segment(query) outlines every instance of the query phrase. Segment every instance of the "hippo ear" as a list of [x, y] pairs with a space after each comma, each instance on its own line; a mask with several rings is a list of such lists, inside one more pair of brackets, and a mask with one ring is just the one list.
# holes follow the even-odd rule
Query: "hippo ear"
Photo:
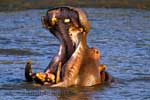
[[80, 23], [86, 32], [87, 34], [90, 30], [90, 22], [88, 21], [86, 13], [80, 9], [79, 8], [69, 7], [69, 8], [74, 10], [77, 11], [79, 18]]

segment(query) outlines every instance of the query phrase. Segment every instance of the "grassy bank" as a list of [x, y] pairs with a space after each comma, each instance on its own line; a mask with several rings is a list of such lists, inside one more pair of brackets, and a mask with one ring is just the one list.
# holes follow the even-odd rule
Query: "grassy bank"
[[0, 11], [16, 10], [33, 9], [37, 9], [48, 8], [58, 6], [69, 6], [86, 7], [99, 7], [116, 8], [131, 8], [146, 9], [150, 9], [150, 0], [81, 0], [83, 1], [79, 0], [0, 0]]

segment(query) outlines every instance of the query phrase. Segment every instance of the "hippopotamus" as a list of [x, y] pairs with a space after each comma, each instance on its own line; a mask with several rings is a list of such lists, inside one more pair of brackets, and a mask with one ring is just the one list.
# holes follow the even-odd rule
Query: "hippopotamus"
[[90, 23], [88, 20], [86, 13], [82, 10], [78, 8], [70, 7], [57, 7], [51, 9], [47, 11], [46, 15], [41, 18], [43, 26], [52, 34], [59, 40], [60, 44], [58, 53], [54, 56], [49, 64], [46, 69], [42, 72], [32, 73], [31, 62], [32, 61], [28, 61], [25, 68], [25, 76], [27, 81], [31, 81], [35, 80], [35, 82], [45, 84], [45, 83], [50, 84], [51, 87], [67, 87], [75, 85], [82, 86], [91, 86], [99, 84], [102, 84], [106, 82], [110, 82], [112, 81], [112, 77], [106, 71], [106, 65], [100, 63], [100, 59], [101, 55], [100, 51], [96, 48], [87, 46], [87, 35], [90, 30]]

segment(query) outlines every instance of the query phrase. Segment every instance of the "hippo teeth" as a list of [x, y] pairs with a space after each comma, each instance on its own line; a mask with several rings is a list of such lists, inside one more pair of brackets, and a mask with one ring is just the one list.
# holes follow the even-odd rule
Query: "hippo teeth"
[[26, 63], [25, 70], [25, 75], [26, 81], [30, 82], [33, 81], [32, 72], [32, 67], [31, 69], [32, 61], [30, 60]]

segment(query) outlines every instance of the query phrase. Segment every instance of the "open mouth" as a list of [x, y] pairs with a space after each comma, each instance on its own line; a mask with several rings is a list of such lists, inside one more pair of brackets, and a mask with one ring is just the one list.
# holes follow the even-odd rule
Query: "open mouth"
[[58, 53], [54, 56], [44, 72], [42, 72], [32, 73], [32, 69], [31, 66], [32, 62], [28, 61], [25, 68], [25, 76], [27, 81], [34, 81], [41, 84], [49, 84], [53, 87], [64, 87], [73, 85], [90, 86], [97, 84], [99, 84], [106, 80], [108, 80], [108, 76], [105, 75], [105, 65], [101, 64], [99, 64], [100, 53], [99, 52], [96, 48], [92, 48], [88, 47], [86, 39], [88, 33], [90, 29], [90, 25], [84, 12], [77, 8], [69, 7], [58, 7], [60, 8], [56, 8], [48, 10], [47, 14], [41, 18], [42, 23], [44, 27], [48, 30], [59, 40], [60, 44]]
[[[73, 54], [77, 48], [79, 44], [81, 41], [82, 33], [84, 30], [84, 29], [80, 23], [79, 16], [77, 12], [67, 7], [64, 7], [60, 8], [56, 8], [48, 11], [45, 17], [44, 15], [41, 19], [43, 26], [47, 29], [60, 41], [59, 52], [57, 54], [57, 60], [62, 63], [62, 67], [68, 61]], [[56, 71], [56, 69], [54, 69], [54, 74]], [[55, 62], [58, 63], [58, 61]], [[57, 63], [56, 65], [58, 65]], [[46, 70], [48, 70], [47, 68]]]

